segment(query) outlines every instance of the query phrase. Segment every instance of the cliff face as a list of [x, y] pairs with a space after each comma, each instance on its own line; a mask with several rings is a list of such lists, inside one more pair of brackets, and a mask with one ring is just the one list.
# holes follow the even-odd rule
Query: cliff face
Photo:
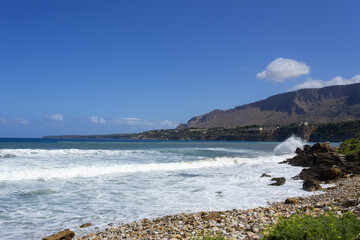
[[254, 124], [261, 125], [279, 125], [304, 122], [315, 123], [323, 123], [347, 121], [360, 119], [360, 83], [348, 85], [333, 86], [317, 89], [304, 89], [272, 96], [264, 100], [240, 106], [227, 110], [215, 110], [209, 113], [199, 116], [191, 118], [187, 124], [181, 124], [178, 128], [200, 128], [223, 127], [245, 126]]

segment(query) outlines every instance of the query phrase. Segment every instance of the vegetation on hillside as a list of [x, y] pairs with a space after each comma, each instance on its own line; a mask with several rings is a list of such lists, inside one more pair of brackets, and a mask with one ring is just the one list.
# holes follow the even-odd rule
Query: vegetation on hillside
[[101, 139], [112, 140], [126, 139], [137, 140], [194, 140], [227, 141], [283, 141], [293, 135], [300, 137], [306, 141], [317, 142], [323, 142], [328, 141], [337, 142], [341, 142], [354, 137], [360, 133], [360, 120], [355, 121], [321, 124], [294, 123], [285, 125], [264, 126], [260, 125], [255, 125], [231, 127], [197, 128], [190, 128], [153, 130], [140, 133], [130, 134], [93, 135], [89, 135], [81, 136], [77, 135], [57, 136], [49, 136], [44, 138], [67, 139], [92, 139], [97, 140]]
[[347, 140], [340, 145], [338, 152], [343, 154], [348, 155], [352, 154], [353, 155], [353, 159], [357, 161], [360, 161], [360, 133], [357, 137], [350, 139]]
[[190, 128], [161, 130], [154, 130], [141, 133], [135, 136], [135, 139], [147, 139], [170, 140], [202, 140], [225, 141], [282, 141], [291, 136], [291, 135], [295, 135], [312, 142], [323, 142], [327, 141], [340, 142], [353, 137], [360, 133], [360, 121], [347, 121], [349, 122], [344, 122], [321, 124], [299, 124], [295, 123], [286, 125], [272, 126], [265, 126], [255, 125], [239, 127], [217, 127], [205, 129], [205, 128]]
[[311, 142], [324, 141], [330, 141], [329, 139], [331, 139], [331, 141], [334, 141], [340, 142], [353, 137], [360, 133], [360, 121], [349, 121], [345, 122], [329, 123], [323, 124], [319, 124], [316, 128], [311, 134], [309, 139]]
[[222, 127], [217, 127], [205, 129], [191, 128], [180, 129], [158, 130], [154, 130], [146, 132], [141, 133], [136, 136], [136, 139], [148, 139], [171, 140], [202, 140], [225, 141], [281, 141], [294, 134], [301, 136], [305, 133], [305, 126], [299, 126], [296, 124], [278, 127], [276, 126], [261, 126], [255, 125], [240, 127], [232, 127], [228, 128]]

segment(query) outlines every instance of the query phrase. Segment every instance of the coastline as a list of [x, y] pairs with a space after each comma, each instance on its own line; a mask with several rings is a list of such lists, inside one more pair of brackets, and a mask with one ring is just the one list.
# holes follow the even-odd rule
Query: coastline
[[272, 141], [281, 142], [293, 135], [298, 136], [307, 141], [312, 142], [342, 142], [357, 135], [360, 129], [360, 119], [351, 121], [330, 123], [316, 123], [306, 124], [303, 122], [295, 122], [291, 124], [267, 126], [253, 125], [233, 127], [192, 128], [186, 128], [166, 129], [145, 131], [140, 133], [122, 134], [94, 135], [70, 135], [48, 136], [43, 136], [42, 139], [87, 140], [157, 140], [166, 141], [170, 140], [191, 141], [259, 141], [271, 142]]
[[301, 212], [305, 214], [318, 215], [330, 211], [334, 211], [339, 214], [348, 211], [353, 211], [359, 218], [360, 214], [360, 175], [353, 175], [346, 178], [342, 178], [335, 182], [336, 186], [323, 189], [323, 193], [307, 197], [291, 198], [284, 202], [277, 202], [271, 203], [266, 207], [260, 207], [244, 210], [239, 210], [235, 209], [226, 211], [212, 212], [200, 212], [188, 214], [183, 213], [165, 216], [149, 220], [149, 218], [115, 227], [110, 227], [104, 230], [81, 237], [75, 237], [76, 240], [115, 239], [188, 239], [208, 233], [209, 235], [220, 233], [228, 239], [258, 239], [262, 237], [261, 233], [267, 225], [272, 225], [277, 222], [279, 216], [287, 218], [292, 214]]

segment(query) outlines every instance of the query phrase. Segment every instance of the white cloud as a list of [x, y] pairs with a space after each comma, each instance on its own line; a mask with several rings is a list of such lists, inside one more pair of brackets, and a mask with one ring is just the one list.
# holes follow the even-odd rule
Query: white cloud
[[143, 119], [135, 118], [123, 118], [124, 120], [129, 121], [140, 121]]
[[276, 82], [282, 82], [286, 79], [291, 78], [295, 78], [305, 74], [309, 74], [311, 68], [304, 63], [296, 61], [297, 60], [282, 58], [281, 57], [276, 59], [267, 66], [265, 70], [257, 74], [257, 78], [262, 78], [272, 80]]
[[350, 79], [344, 79], [343, 77], [339, 76], [327, 81], [318, 80], [314, 80], [310, 78], [307, 79], [304, 83], [296, 85], [293, 89], [294, 90], [306, 88], [320, 88], [333, 85], [344, 85], [356, 83], [360, 83], [360, 74], [358, 75], [356, 75]]
[[148, 119], [132, 118], [117, 118], [119, 119], [114, 119], [113, 122], [120, 125], [124, 125], [140, 127], [145, 128], [174, 128], [180, 123], [167, 120], [159, 120], [151, 119], [153, 120]]
[[13, 120], [15, 121], [14, 122], [18, 124], [27, 125], [30, 123], [24, 118], [17, 118]]
[[102, 124], [106, 123], [106, 120], [104, 118], [96, 116], [92, 116], [91, 118], [90, 116], [90, 121], [96, 124]]
[[63, 116], [60, 114], [51, 114], [53, 115], [48, 115], [45, 117], [47, 121], [52, 122], [63, 122]]
[[0, 124], [4, 125], [8, 123], [6, 122], [8, 122], [6, 118], [0, 118]]

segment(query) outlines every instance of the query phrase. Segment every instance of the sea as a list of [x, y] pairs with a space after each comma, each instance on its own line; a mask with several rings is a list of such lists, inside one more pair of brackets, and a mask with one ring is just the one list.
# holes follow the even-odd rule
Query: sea
[[[246, 209], [267, 205], [271, 202], [284, 200], [289, 197], [306, 196], [313, 194], [302, 190], [302, 181], [291, 178], [299, 174], [302, 168], [278, 163], [294, 156], [295, 149], [304, 145], [302, 139], [292, 137], [283, 142], [223, 142], [201, 141], [125, 141], [29, 139], [0, 139], [0, 239], [39, 239], [68, 228], [74, 231], [79, 236], [105, 229], [110, 225], [115, 226], [146, 218], [153, 218], [171, 214], [238, 209]], [[281, 186], [270, 186], [271, 178], [261, 176], [264, 172], [274, 177], [286, 177], [286, 183]], [[93, 223], [89, 228], [78, 228], [85, 223]]]

